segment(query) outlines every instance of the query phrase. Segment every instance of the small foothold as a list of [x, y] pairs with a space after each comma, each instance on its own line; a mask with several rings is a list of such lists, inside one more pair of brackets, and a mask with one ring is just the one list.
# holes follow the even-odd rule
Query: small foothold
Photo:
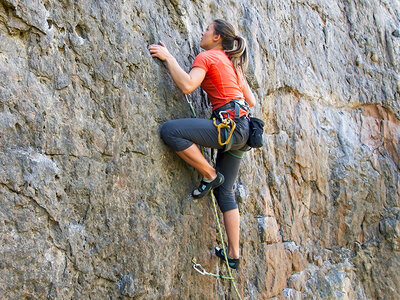
[[378, 55], [375, 53], [373, 53], [371, 57], [371, 60], [374, 62], [378, 62], [379, 60]]
[[400, 37], [400, 30], [397, 29], [393, 31], [392, 34], [392, 35], [396, 37]]
[[358, 55], [355, 61], [355, 63], [357, 66], [361, 66], [362, 64], [362, 58], [359, 56]]

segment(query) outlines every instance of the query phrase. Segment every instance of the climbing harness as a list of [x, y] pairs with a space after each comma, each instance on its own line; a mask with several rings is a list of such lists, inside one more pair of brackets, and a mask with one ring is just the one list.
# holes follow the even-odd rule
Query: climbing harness
[[[237, 296], [239, 300], [242, 299], [238, 290], [233, 276], [229, 264], [227, 253], [227, 251], [224, 251], [225, 262], [227, 267], [229, 276], [214, 274], [206, 271], [201, 265], [202, 264], [197, 263], [197, 259], [194, 257], [192, 260], [192, 268], [202, 275], [206, 275], [218, 278], [231, 280], [233, 286]], [[225, 244], [222, 231], [218, 214], [216, 204], [216, 200], [214, 194], [212, 189], [210, 195], [217, 226], [223, 250], [225, 248]], [[192, 112], [194, 117], [197, 118], [196, 114], [193, 108], [192, 104], [188, 99], [187, 95], [185, 95], [186, 100]], [[234, 127], [232, 131], [233, 133]], [[201, 150], [203, 151], [203, 147]]]
[[[227, 152], [231, 149], [233, 142], [231, 138], [233, 134], [236, 127], [236, 124], [234, 120], [238, 120], [242, 117], [248, 117], [249, 113], [248, 109], [249, 107], [245, 100], [241, 99], [233, 100], [219, 108], [213, 111], [212, 118], [213, 116], [213, 125], [217, 128], [218, 132], [218, 141], [220, 146], [223, 146], [223, 152]], [[222, 141], [222, 133], [224, 136], [224, 141]], [[217, 120], [221, 121], [217, 124]]]

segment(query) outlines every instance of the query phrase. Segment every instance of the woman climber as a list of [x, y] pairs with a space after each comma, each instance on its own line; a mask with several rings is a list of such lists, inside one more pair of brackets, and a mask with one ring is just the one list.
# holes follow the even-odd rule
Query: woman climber
[[[249, 134], [249, 127], [248, 108], [255, 105], [255, 98], [243, 74], [247, 66], [247, 50], [245, 40], [241, 37], [237, 36], [232, 25], [223, 20], [214, 20], [202, 34], [200, 46], [205, 51], [196, 56], [190, 72], [186, 73], [180, 66], [162, 42], [149, 46], [151, 56], [166, 62], [169, 71], [175, 83], [185, 94], [189, 94], [201, 85], [207, 94], [212, 106], [213, 116], [218, 120], [198, 119], [189, 118], [169, 121], [163, 124], [160, 133], [165, 143], [185, 161], [199, 171], [203, 177], [198, 188], [191, 193], [194, 198], [201, 198], [213, 189], [219, 206], [223, 214], [223, 218], [228, 240], [228, 250], [216, 248], [216, 255], [224, 260], [224, 251], [227, 251], [229, 266], [235, 269], [239, 266], [239, 235], [240, 217], [238, 207], [234, 197], [233, 185], [237, 177], [240, 163], [243, 152], [249, 149], [246, 144]], [[234, 120], [235, 126], [229, 148], [220, 145], [218, 130], [216, 125], [229, 117]], [[202, 154], [197, 145], [218, 149], [215, 169], [211, 166]]]

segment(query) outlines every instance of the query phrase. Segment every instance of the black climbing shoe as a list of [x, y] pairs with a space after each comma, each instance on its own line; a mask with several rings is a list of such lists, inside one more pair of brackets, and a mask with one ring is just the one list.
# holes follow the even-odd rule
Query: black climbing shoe
[[[234, 259], [227, 256], [228, 257], [228, 261], [230, 268], [235, 269], [237, 269], [239, 267], [240, 259]], [[215, 253], [221, 260], [225, 262], [225, 260], [224, 249], [223, 249], [216, 247], [215, 248]]]
[[221, 173], [217, 172], [217, 176], [213, 181], [209, 182], [204, 181], [204, 179], [201, 180], [199, 187], [192, 192], [193, 199], [194, 198], [201, 198], [203, 197], [211, 191], [209, 190], [211, 190], [223, 184], [224, 180], [224, 176]]

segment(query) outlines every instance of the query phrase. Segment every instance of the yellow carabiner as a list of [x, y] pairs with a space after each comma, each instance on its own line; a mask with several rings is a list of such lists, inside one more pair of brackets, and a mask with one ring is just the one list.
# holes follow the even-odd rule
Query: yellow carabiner
[[[221, 146], [223, 146], [229, 144], [230, 141], [234, 131], [236, 127], [236, 123], [230, 118], [223, 119], [221, 123], [219, 124], [216, 123], [216, 118], [213, 118], [213, 123], [216, 128], [217, 126], [218, 134], [218, 141]], [[227, 128], [229, 133], [228, 132], [228, 136], [225, 142], [222, 142], [221, 137], [221, 128]]]

